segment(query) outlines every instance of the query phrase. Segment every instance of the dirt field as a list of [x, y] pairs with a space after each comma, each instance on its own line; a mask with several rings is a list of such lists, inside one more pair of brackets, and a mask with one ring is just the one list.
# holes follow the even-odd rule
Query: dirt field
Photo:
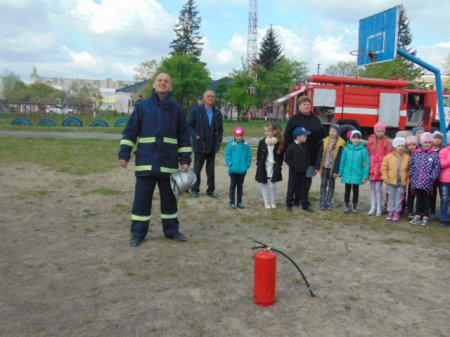
[[[231, 210], [228, 206], [227, 190], [229, 181], [222, 158], [218, 158], [218, 200], [205, 197], [203, 182], [201, 196], [195, 200], [187, 194], [182, 197], [180, 211], [181, 231], [190, 237], [189, 243], [177, 243], [163, 239], [159, 217], [159, 201], [154, 202], [153, 215], [154, 219], [147, 240], [138, 248], [129, 247], [129, 214], [134, 186], [133, 170], [117, 169], [105, 174], [78, 176], [59, 173], [37, 165], [0, 165], [0, 336], [320, 336], [450, 336], [450, 273], [449, 230], [441, 229], [435, 224], [430, 228], [413, 227], [405, 221], [394, 224], [367, 215], [368, 186], [363, 186], [359, 215], [343, 215], [342, 210], [342, 186], [339, 182], [336, 194], [336, 211], [307, 214], [298, 209], [289, 215], [282, 206], [286, 190], [287, 172], [279, 186], [279, 209], [267, 210], [263, 209], [259, 186], [254, 180], [254, 166], [245, 181], [245, 210]], [[290, 262], [279, 256], [277, 304], [264, 309], [253, 303], [253, 239], [265, 241], [289, 254], [303, 269], [317, 297], [311, 298], [301, 278]], [[314, 178], [312, 198], [317, 205], [319, 178]]]

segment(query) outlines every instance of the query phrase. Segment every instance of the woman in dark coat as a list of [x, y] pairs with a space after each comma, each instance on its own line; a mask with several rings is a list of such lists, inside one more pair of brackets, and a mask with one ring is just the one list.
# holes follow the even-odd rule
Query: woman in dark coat
[[[276, 182], [282, 181], [282, 167], [284, 156], [284, 141], [282, 133], [273, 124], [266, 124], [264, 128], [265, 138], [261, 139], [258, 145], [256, 160], [256, 173], [255, 180], [261, 184], [264, 203], [266, 209], [276, 208], [276, 199], [277, 193]], [[269, 203], [269, 196], [267, 187], [269, 185], [271, 194]]]
[[[290, 145], [294, 140], [292, 135], [295, 128], [302, 127], [311, 132], [305, 144], [308, 149], [310, 160], [309, 166], [307, 172], [306, 190], [308, 195], [310, 189], [313, 177], [315, 173], [314, 167], [317, 156], [322, 143], [322, 140], [326, 135], [320, 119], [312, 113], [312, 102], [310, 98], [306, 96], [301, 96], [298, 100], [299, 111], [296, 115], [289, 119], [284, 136], [286, 147]], [[297, 192], [296, 193], [294, 203], [297, 207], [299, 204], [299, 198]]]

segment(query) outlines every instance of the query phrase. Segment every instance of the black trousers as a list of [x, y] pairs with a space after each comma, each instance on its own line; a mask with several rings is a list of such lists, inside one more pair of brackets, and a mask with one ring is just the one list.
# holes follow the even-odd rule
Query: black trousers
[[288, 180], [288, 188], [286, 198], [286, 207], [292, 207], [294, 203], [294, 192], [299, 199], [302, 205], [303, 210], [304, 209], [308, 208], [309, 204], [308, 195], [309, 195], [309, 191], [311, 184], [308, 180], [311, 182], [312, 178], [306, 178], [306, 172], [299, 174], [294, 174], [290, 173]]
[[418, 215], [422, 215], [427, 217], [429, 216], [430, 208], [430, 198], [431, 200], [429, 193], [425, 190], [419, 189], [415, 189], [414, 192], [416, 196], [416, 214]]
[[179, 232], [179, 226], [177, 208], [177, 201], [170, 185], [170, 180], [166, 177], [162, 178], [150, 176], [152, 177], [136, 177], [134, 201], [132, 211], [131, 234], [142, 239], [146, 236], [149, 227], [154, 190], [158, 183], [160, 198], [161, 220], [162, 220], [163, 232], [166, 237], [171, 237]]
[[349, 204], [350, 202], [350, 195], [352, 188], [353, 190], [353, 204], [357, 204], [358, 203], [359, 195], [359, 185], [355, 184], [345, 184], [345, 191], [344, 200], [345, 204]]
[[243, 185], [245, 178], [245, 174], [230, 174], [230, 188], [229, 195], [230, 203], [235, 203], [236, 199], [235, 200], [236, 188], [237, 190], [237, 204], [241, 203], [242, 202], [243, 190]]
[[197, 192], [201, 191], [200, 190], [201, 177], [201, 173], [204, 164], [206, 160], [207, 191], [205, 191], [209, 194], [213, 193], [215, 190], [215, 152], [211, 153], [202, 153], [194, 152], [194, 171], [196, 175], [197, 180], [193, 187], [192, 186], [192, 191]]

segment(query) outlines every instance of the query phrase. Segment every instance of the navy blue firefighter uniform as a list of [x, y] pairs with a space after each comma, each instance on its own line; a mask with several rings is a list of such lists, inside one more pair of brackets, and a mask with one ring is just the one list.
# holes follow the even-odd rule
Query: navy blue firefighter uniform
[[134, 146], [137, 145], [135, 166], [136, 184], [131, 219], [131, 235], [143, 239], [147, 234], [151, 217], [152, 200], [156, 184], [158, 184], [160, 195], [161, 215], [164, 237], [171, 238], [179, 232], [179, 227], [177, 201], [170, 187], [170, 174], [178, 170], [179, 165], [190, 164], [192, 148], [189, 130], [184, 111], [171, 97], [170, 93], [161, 101], [155, 92], [151, 98], [142, 101], [137, 104], [124, 130], [122, 139], [120, 143], [119, 160], [129, 161]]

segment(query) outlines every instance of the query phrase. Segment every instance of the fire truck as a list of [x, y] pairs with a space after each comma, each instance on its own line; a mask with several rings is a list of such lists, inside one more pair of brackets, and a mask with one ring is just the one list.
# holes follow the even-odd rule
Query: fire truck
[[[295, 101], [299, 95], [307, 95], [313, 101], [313, 113], [317, 115], [325, 126], [333, 124], [349, 124], [365, 133], [366, 135], [373, 132], [373, 126], [379, 121], [383, 121], [387, 127], [387, 132], [391, 137], [400, 129], [410, 129], [416, 126], [422, 126], [426, 129], [439, 126], [439, 118], [437, 96], [436, 90], [427, 90], [407, 89], [409, 81], [394, 79], [381, 79], [318, 75], [312, 75], [306, 80], [301, 82], [287, 95], [274, 102], [280, 103], [290, 98], [289, 111], [289, 116], [296, 115], [298, 107]], [[446, 126], [450, 121], [450, 93], [444, 92], [444, 99]]]

